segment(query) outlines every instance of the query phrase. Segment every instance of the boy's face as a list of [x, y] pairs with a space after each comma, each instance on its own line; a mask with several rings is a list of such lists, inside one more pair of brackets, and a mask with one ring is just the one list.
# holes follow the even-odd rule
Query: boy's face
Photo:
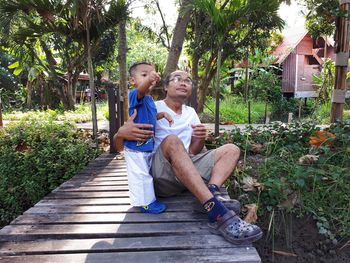
[[139, 64], [141, 65], [137, 65], [137, 66], [134, 70], [133, 74], [130, 78], [130, 82], [133, 86], [137, 87], [141, 85], [146, 82], [148, 82], [151, 74], [151, 72], [155, 72], [155, 68], [153, 66], [145, 64]]

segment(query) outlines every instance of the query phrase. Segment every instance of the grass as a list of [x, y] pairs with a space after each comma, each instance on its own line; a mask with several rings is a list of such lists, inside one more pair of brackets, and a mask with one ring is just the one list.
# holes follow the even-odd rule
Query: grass
[[[320, 124], [330, 124], [330, 116], [332, 104], [333, 103], [330, 102], [316, 106], [313, 105], [313, 107], [317, 107], [316, 108], [312, 115], [305, 118], [306, 121], [311, 120], [316, 121]], [[343, 120], [350, 120], [350, 109], [349, 105], [345, 104], [344, 110], [343, 113]]]
[[[220, 103], [220, 121], [226, 122], [230, 121], [239, 124], [248, 123], [248, 107], [242, 98], [238, 97], [230, 96], [226, 96]], [[265, 103], [261, 101], [251, 101], [251, 123], [261, 123], [264, 121], [265, 111]], [[212, 117], [214, 120], [215, 104], [215, 100], [209, 97], [206, 104], [208, 106], [204, 109], [204, 113], [208, 115], [213, 115]], [[271, 107], [272, 106], [268, 105], [268, 111], [271, 111]]]
[[[51, 110], [52, 109], [46, 110], [40, 110], [18, 111], [6, 112], [2, 115], [4, 120], [15, 121], [30, 119], [32, 115], [38, 117], [41, 119], [48, 119], [56, 121], [64, 121], [78, 123], [92, 121], [91, 106], [90, 102], [85, 104], [77, 104], [75, 111]], [[97, 119], [100, 120], [106, 119], [106, 116], [108, 116], [108, 106], [106, 102], [97, 104]]]

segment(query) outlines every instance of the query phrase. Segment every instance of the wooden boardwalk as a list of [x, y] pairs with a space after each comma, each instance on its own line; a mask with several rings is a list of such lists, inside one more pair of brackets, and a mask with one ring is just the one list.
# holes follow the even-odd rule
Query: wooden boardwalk
[[94, 263], [99, 262], [182, 262], [260, 262], [260, 258], [253, 246], [235, 246], [227, 242], [221, 237], [210, 233], [206, 225], [206, 215], [198, 213], [193, 210], [195, 203], [194, 199], [189, 193], [176, 197], [162, 199], [168, 206], [167, 212], [158, 215], [142, 214], [129, 205], [128, 190], [125, 162], [117, 159], [114, 155], [104, 154], [89, 164], [87, 168], [59, 187], [0, 231], [0, 263], [31, 262], [35, 263], [50, 262]]

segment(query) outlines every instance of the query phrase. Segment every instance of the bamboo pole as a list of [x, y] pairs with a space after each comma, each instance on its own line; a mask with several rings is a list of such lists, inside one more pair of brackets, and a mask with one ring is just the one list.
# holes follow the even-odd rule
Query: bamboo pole
[[335, 82], [332, 100], [331, 119], [331, 123], [333, 123], [337, 120], [343, 120], [343, 109], [345, 100], [346, 84], [346, 77], [348, 64], [350, 39], [350, 0], [339, 0], [340, 6], [340, 10], [344, 11], [344, 15], [337, 17], [336, 28], [335, 43], [336, 41], [336, 57]]

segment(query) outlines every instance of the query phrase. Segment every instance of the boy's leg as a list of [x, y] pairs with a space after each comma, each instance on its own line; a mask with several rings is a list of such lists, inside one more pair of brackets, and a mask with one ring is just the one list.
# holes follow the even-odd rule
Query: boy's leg
[[156, 200], [153, 183], [153, 177], [149, 173], [149, 164], [147, 161], [147, 154], [142, 152], [138, 152], [127, 149], [125, 149], [125, 154], [124, 154], [127, 167], [128, 179], [130, 198], [130, 202], [132, 206], [144, 206], [148, 205]]

